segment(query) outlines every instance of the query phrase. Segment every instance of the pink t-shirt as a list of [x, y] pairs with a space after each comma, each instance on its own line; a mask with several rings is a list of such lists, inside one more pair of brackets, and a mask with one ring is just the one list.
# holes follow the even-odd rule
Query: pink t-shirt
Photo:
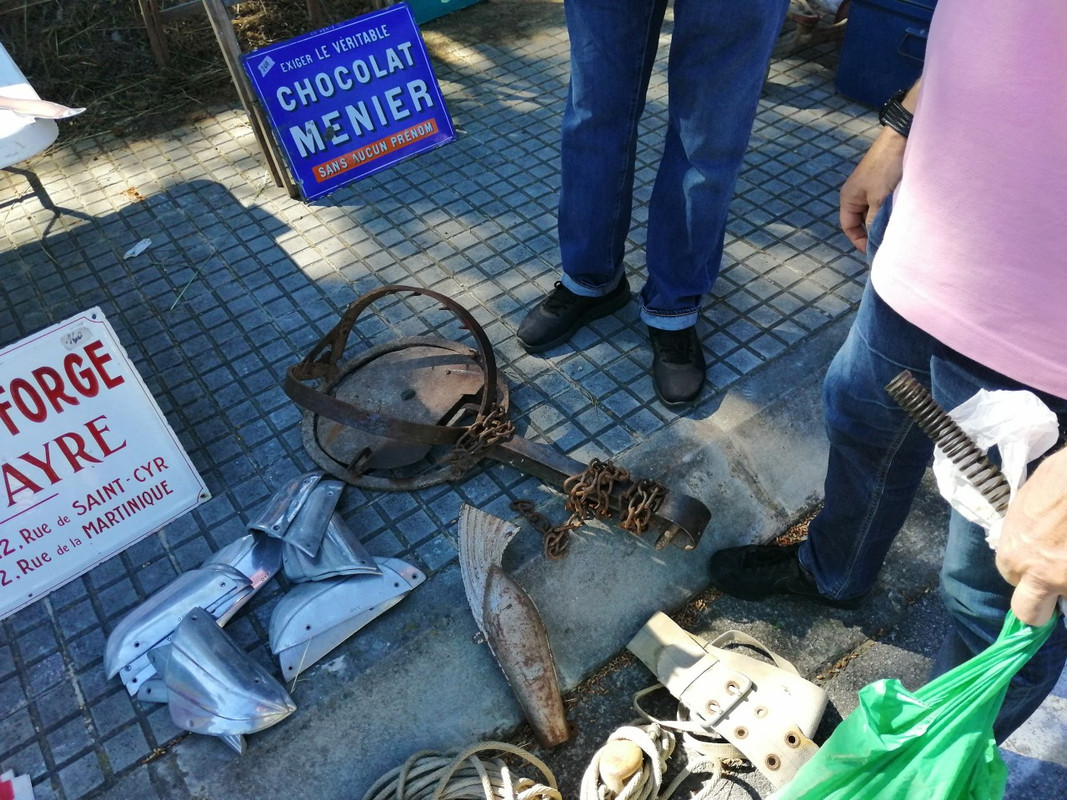
[[903, 316], [960, 353], [1033, 387], [1067, 399], [1067, 52], [1067, 0], [939, 0], [931, 27], [919, 100], [906, 150], [904, 177], [895, 194], [890, 225], [874, 263], [872, 280], [880, 296]]

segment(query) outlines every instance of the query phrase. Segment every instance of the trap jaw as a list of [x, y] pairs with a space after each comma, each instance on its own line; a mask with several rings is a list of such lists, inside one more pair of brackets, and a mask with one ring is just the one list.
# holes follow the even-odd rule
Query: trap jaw
[[[392, 284], [370, 292], [350, 304], [335, 327], [323, 337], [303, 360], [287, 369], [283, 391], [303, 409], [302, 437], [309, 454], [325, 471], [356, 486], [387, 491], [414, 490], [461, 478], [475, 463], [486, 457], [509, 465], [563, 491], [590, 467], [544, 445], [518, 437], [507, 415], [509, 396], [486, 334], [471, 314], [455, 301], [433, 290]], [[428, 296], [454, 315], [475, 340], [475, 349], [440, 337], [406, 337], [375, 347], [342, 362], [349, 337], [359, 316], [374, 302], [397, 293]], [[639, 535], [653, 530], [657, 550], [671, 543], [685, 550], [696, 548], [711, 512], [696, 498], [664, 490], [655, 502], [642, 508], [645, 524], [629, 529]], [[628, 512], [638, 481], [623, 477], [601, 487], [596, 516]]]

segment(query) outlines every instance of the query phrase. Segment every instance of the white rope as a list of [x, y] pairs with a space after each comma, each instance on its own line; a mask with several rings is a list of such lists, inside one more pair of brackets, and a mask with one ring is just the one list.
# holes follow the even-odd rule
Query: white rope
[[[674, 751], [675, 739], [674, 734], [655, 723], [645, 725], [632, 725], [619, 728], [609, 738], [607, 743], [597, 751], [583, 775], [580, 796], [581, 800], [654, 800], [659, 797], [667, 762]], [[605, 752], [612, 741], [630, 741], [644, 753], [641, 767], [628, 779], [620, 792], [616, 795], [603, 781], [601, 773], [601, 763]]]
[[[524, 749], [504, 742], [487, 741], [476, 744], [457, 754], [445, 754], [434, 751], [419, 751], [412, 755], [405, 763], [382, 776], [364, 795], [363, 800], [562, 800], [554, 775], [545, 763]], [[540, 771], [545, 783], [540, 783], [525, 777], [513, 778], [511, 770], [502, 758], [483, 759], [477, 755], [486, 751], [495, 751], [519, 757]]]
[[[691, 775], [707, 775], [700, 788], [689, 800], [706, 800], [716, 794], [722, 778], [724, 761], [744, 758], [737, 749], [724, 740], [714, 741], [707, 730], [689, 720], [687, 710], [679, 703], [678, 719], [674, 721], [660, 720], [647, 713], [639, 704], [642, 697], [664, 688], [660, 683], [635, 693], [634, 706], [643, 720], [617, 729], [594, 755], [583, 776], [580, 800], [668, 800]], [[601, 771], [604, 754], [613, 742], [628, 741], [640, 748], [643, 758], [640, 768], [629, 778], [617, 794], [605, 784]], [[680, 733], [685, 765], [666, 787], [662, 786], [668, 763], [675, 750], [676, 740], [674, 730]]]

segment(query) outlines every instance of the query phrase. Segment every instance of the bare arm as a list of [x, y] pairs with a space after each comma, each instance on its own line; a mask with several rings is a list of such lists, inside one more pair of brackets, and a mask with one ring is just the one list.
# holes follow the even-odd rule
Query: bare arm
[[1067, 450], [1061, 450], [1042, 463], [1024, 484], [1008, 508], [996, 556], [997, 567], [1008, 582], [1016, 587], [1012, 599], [1012, 609], [1020, 620], [1032, 625], [1045, 624], [1053, 614], [1058, 597], [1067, 595]]
[[[863, 158], [843, 185], [840, 194], [840, 224], [843, 231], [853, 244], [862, 252], [866, 252], [867, 242], [867, 229], [887, 196], [892, 193], [900, 181], [902, 174], [902, 162], [907, 138], [886, 125]], [[916, 82], [901, 102], [908, 111], [914, 111], [920, 82]]]

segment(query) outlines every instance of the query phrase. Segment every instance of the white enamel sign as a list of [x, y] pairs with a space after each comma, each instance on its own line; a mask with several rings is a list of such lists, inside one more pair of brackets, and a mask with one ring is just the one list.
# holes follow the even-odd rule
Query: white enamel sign
[[194, 508], [210, 497], [205, 485], [99, 308], [94, 308], [0, 350], [0, 619], [26, 606]]

